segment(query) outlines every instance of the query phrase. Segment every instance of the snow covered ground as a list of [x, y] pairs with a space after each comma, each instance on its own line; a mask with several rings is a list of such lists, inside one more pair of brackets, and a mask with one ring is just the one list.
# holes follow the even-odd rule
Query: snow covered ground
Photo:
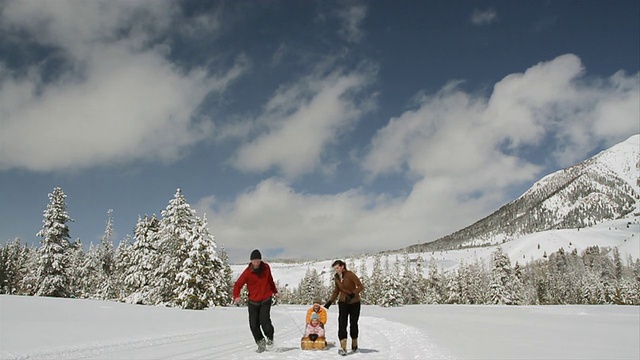
[[[106, 301], [28, 297], [0, 295], [0, 359], [323, 359], [337, 357], [337, 348], [333, 347], [325, 351], [303, 351], [298, 348], [307, 306], [278, 305], [272, 311], [278, 352], [255, 353], [255, 345], [248, 329], [248, 315], [245, 307], [220, 307], [201, 311], [134, 305]], [[363, 306], [360, 328], [360, 352], [348, 357], [367, 359], [640, 359], [640, 307], [626, 306], [516, 306], [416, 305], [397, 308], [383, 308], [376, 306]], [[617, 247], [624, 259], [629, 255], [636, 260], [640, 255], [640, 220], [635, 217], [608, 222], [587, 229], [549, 231], [528, 235], [501, 245], [512, 261], [527, 262], [555, 252], [561, 247], [568, 251], [576, 249], [580, 252], [590, 246]], [[478, 259], [488, 262], [496, 247], [479, 248], [420, 254], [426, 262], [433, 258], [442, 270], [453, 270], [461, 261], [471, 263]], [[274, 278], [281, 284], [296, 287], [308, 268], [314, 268], [329, 279], [331, 260], [293, 264], [271, 262]], [[337, 342], [337, 310], [335, 306], [329, 309], [328, 338]], [[243, 270], [246, 264], [232, 265], [235, 275]], [[373, 257], [365, 257], [368, 270], [372, 269]], [[359, 267], [360, 257], [353, 261]]]
[[[338, 357], [336, 347], [323, 351], [302, 351], [299, 346], [306, 306], [274, 306], [272, 316], [276, 330], [277, 352], [257, 353], [248, 328], [247, 311], [245, 307], [221, 307], [200, 311], [144, 306], [105, 301], [12, 296], [0, 295], [0, 359], [322, 359]], [[640, 359], [640, 307], [626, 306], [517, 306], [416, 305], [397, 308], [363, 307], [361, 320], [360, 351], [348, 358], [375, 359]], [[328, 338], [336, 341], [337, 308], [331, 306], [329, 313]]]

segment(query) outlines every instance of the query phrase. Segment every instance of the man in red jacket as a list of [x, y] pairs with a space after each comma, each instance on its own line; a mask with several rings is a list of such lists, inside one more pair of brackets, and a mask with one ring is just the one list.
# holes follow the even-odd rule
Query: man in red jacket
[[239, 305], [240, 299], [240, 293], [242, 288], [246, 283], [247, 287], [249, 301], [248, 308], [250, 329], [258, 347], [258, 352], [263, 352], [268, 347], [273, 347], [274, 329], [270, 316], [270, 311], [273, 295], [280, 297], [274, 282], [269, 265], [261, 260], [261, 252], [255, 248], [250, 255], [250, 263], [240, 276], [235, 283], [233, 291], [234, 302]]

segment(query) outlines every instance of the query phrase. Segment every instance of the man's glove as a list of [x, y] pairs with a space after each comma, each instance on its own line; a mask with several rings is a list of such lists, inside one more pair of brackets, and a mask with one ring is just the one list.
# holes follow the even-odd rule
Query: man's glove
[[324, 306], [326, 309], [330, 309], [329, 308], [331, 305], [331, 301], [330, 303], [329, 301], [325, 303]]

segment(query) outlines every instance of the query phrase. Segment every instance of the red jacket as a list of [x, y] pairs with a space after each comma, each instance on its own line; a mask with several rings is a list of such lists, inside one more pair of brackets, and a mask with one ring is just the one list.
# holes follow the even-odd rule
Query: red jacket
[[246, 283], [249, 295], [249, 300], [253, 302], [261, 302], [271, 297], [278, 292], [273, 279], [269, 265], [262, 261], [258, 269], [254, 270], [250, 263], [240, 276], [235, 283], [233, 291], [233, 298], [239, 298], [242, 287], [243, 287]]

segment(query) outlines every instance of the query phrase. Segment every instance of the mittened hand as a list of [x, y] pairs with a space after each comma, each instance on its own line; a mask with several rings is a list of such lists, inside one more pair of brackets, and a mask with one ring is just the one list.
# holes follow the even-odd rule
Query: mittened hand
[[328, 309], [329, 309], [330, 305], [331, 307], [331, 302], [326, 302], [324, 305], [325, 308]]
[[351, 294], [346, 295], [345, 300], [347, 304], [350, 304], [351, 303], [355, 296], [353, 293], [349, 293]]

